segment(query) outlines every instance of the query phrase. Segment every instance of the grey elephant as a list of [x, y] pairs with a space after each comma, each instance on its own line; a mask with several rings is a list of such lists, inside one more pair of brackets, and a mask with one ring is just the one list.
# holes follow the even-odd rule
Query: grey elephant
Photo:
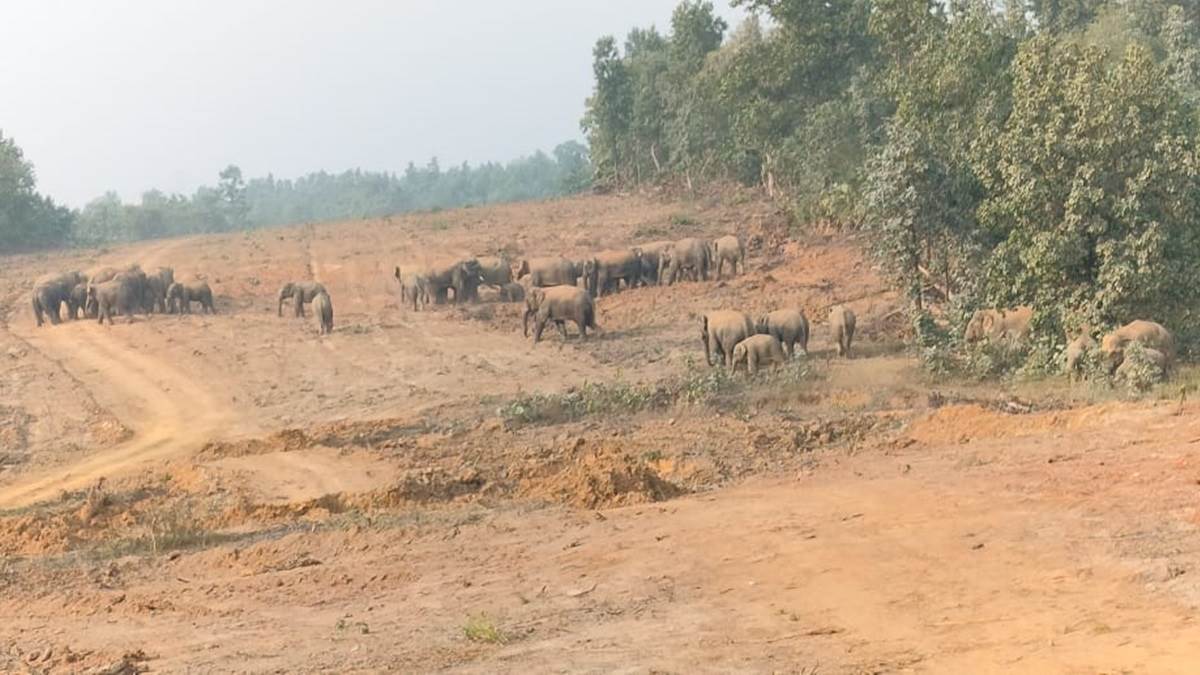
[[771, 335], [780, 341], [789, 359], [794, 357], [796, 344], [800, 345], [801, 354], [807, 354], [807, 347], [809, 336], [809, 323], [802, 310], [796, 308], [775, 310], [760, 317], [756, 324], [757, 333]]
[[[135, 301], [129, 312], [149, 314], [153, 311], [153, 301], [148, 278], [144, 271], [135, 263], [125, 270], [117, 271], [112, 280], [120, 282], [130, 288]], [[126, 313], [122, 309], [122, 314]]]
[[964, 332], [964, 341], [970, 344], [986, 340], [994, 342], [1005, 342], [1011, 345], [1023, 344], [1028, 338], [1033, 311], [1030, 306], [1019, 306], [1013, 309], [982, 309], [974, 312]]
[[1089, 327], [1085, 327], [1080, 335], [1069, 342], [1065, 350], [1065, 372], [1069, 381], [1082, 378], [1083, 365], [1089, 354], [1093, 353], [1098, 345], [1091, 335]]
[[437, 305], [448, 302], [450, 289], [454, 291], [454, 303], [458, 304], [478, 299], [478, 286], [482, 283], [482, 268], [477, 259], [470, 258], [446, 263], [439, 263], [429, 266], [421, 273], [425, 278], [429, 296]]
[[521, 279], [528, 275], [531, 287], [547, 287], [559, 285], [575, 286], [583, 272], [580, 266], [575, 262], [562, 257], [522, 258], [517, 273], [517, 279]]
[[732, 369], [734, 349], [739, 342], [755, 334], [755, 328], [749, 316], [742, 312], [726, 310], [716, 310], [702, 315], [702, 331], [701, 336], [705, 352], [706, 362], [709, 366], [718, 365], [713, 362], [714, 353], [721, 359], [726, 366]]
[[333, 329], [333, 308], [330, 296], [324, 291], [320, 291], [314, 298], [312, 303], [314, 315], [317, 317], [319, 335], [327, 335], [331, 333]]
[[411, 305], [413, 311], [419, 311], [422, 306], [429, 303], [429, 297], [427, 280], [423, 275], [415, 273], [402, 274], [401, 269], [398, 265], [394, 270], [394, 275], [400, 286], [401, 303], [403, 307]]
[[317, 294], [326, 290], [321, 282], [311, 281], [301, 281], [299, 282], [287, 282], [279, 289], [278, 296], [277, 316], [282, 316], [282, 307], [285, 300], [290, 300], [293, 305], [294, 317], [304, 317], [304, 304], [310, 303]]
[[641, 260], [641, 285], [658, 285], [660, 281], [659, 271], [660, 267], [660, 260], [662, 251], [672, 246], [674, 242], [666, 241], [657, 241], [638, 245], [642, 253]]
[[717, 281], [722, 278], [723, 267], [726, 262], [730, 263], [734, 276], [738, 276], [738, 267], [740, 263], [742, 273], [746, 273], [745, 252], [745, 244], [742, 238], [733, 235], [729, 235], [714, 240], [710, 246], [710, 255], [715, 269]]
[[160, 313], [167, 313], [167, 291], [169, 284], [165, 285], [162, 277], [157, 275], [151, 275], [146, 277], [145, 294], [145, 304], [153, 311]]
[[176, 282], [169, 287], [167, 295], [169, 304], [180, 313], [185, 314], [191, 313], [191, 303], [196, 302], [200, 303], [203, 311], [209, 314], [216, 314], [213, 299], [213, 294], [208, 284], [202, 281], [187, 284]]
[[481, 269], [481, 281], [483, 285], [499, 288], [513, 281], [513, 272], [511, 260], [506, 255], [502, 254], [498, 256], [485, 256], [477, 258]]
[[71, 320], [76, 320], [82, 317], [87, 318], [95, 318], [88, 314], [87, 309], [88, 304], [87, 291], [88, 285], [85, 283], [78, 283], [72, 288], [68, 302], [68, 315]]
[[[112, 280], [117, 273], [117, 270], [108, 266], [96, 267], [86, 273], [88, 285], [103, 283]], [[93, 304], [89, 304], [85, 306], [84, 313], [88, 318], [95, 318], [97, 315], [97, 307]]]
[[113, 316], [118, 314], [131, 317], [140, 307], [143, 300], [135, 285], [127, 279], [114, 278], [113, 280], [97, 284], [88, 284], [87, 291], [89, 304], [94, 303], [97, 309], [97, 320], [102, 325], [107, 318], [109, 325], [113, 324]]
[[500, 287], [499, 297], [502, 302], [521, 302], [525, 300], [526, 294], [525, 288], [519, 283], [515, 282], [510, 282]]
[[1167, 373], [1173, 363], [1176, 353], [1174, 337], [1166, 328], [1156, 322], [1141, 320], [1135, 320], [1107, 334], [1102, 338], [1100, 350], [1104, 362], [1110, 373], [1114, 373], [1124, 360], [1124, 350], [1131, 342], [1139, 342], [1143, 347], [1160, 351], [1163, 356], [1163, 370]]
[[523, 332], [527, 338], [529, 330], [529, 318], [535, 318], [534, 343], [539, 342], [547, 321], [554, 321], [564, 339], [568, 336], [564, 324], [567, 320], [575, 322], [580, 331], [581, 339], [586, 340], [588, 327], [598, 330], [593, 299], [586, 289], [571, 285], [531, 288], [526, 295], [526, 309], [523, 320]]
[[696, 238], [685, 238], [675, 242], [669, 247], [660, 251], [660, 283], [671, 285], [684, 274], [688, 274], [694, 281], [709, 280], [710, 258], [710, 251], [706, 242]]
[[851, 348], [856, 326], [856, 316], [852, 310], [842, 305], [831, 308], [829, 316], [830, 336], [836, 347], [838, 355], [850, 359]]
[[67, 304], [70, 310], [71, 296], [72, 292], [77, 285], [86, 281], [85, 277], [77, 272], [67, 272], [65, 273], [44, 275], [36, 280], [31, 295], [31, 306], [34, 313], [37, 326], [42, 326], [45, 318], [55, 325], [61, 323], [61, 308], [63, 304]]
[[635, 248], [603, 251], [594, 255], [589, 261], [590, 265], [585, 271], [585, 287], [596, 297], [619, 290], [620, 282], [624, 281], [629, 289], [637, 285], [642, 275], [642, 252], [640, 248]]
[[732, 371], [736, 371], [739, 365], [744, 364], [749, 374], [754, 375], [760, 366], [769, 366], [777, 367], [784, 364], [788, 359], [779, 340], [772, 335], [756, 334], [741, 341], [734, 347]]

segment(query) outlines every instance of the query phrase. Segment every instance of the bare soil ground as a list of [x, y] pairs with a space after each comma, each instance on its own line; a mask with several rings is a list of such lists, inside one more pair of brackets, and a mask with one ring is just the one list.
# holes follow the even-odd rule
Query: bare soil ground
[[[0, 672], [428, 672], [1193, 672], [1200, 656], [1199, 421], [1200, 405], [1167, 397], [1132, 401], [1059, 382], [971, 384], [928, 380], [902, 348], [897, 303], [853, 237], [791, 232], [777, 211], [753, 196], [732, 191], [696, 201], [656, 196], [600, 196], [153, 242], [114, 249], [0, 258]], [[599, 301], [600, 334], [586, 342], [550, 334], [537, 347], [521, 337], [521, 308], [492, 301], [415, 313], [400, 308], [390, 270], [466, 253], [575, 254], [643, 241], [739, 231], [752, 241], [748, 274], [721, 281], [629, 290]], [[29, 280], [46, 271], [136, 262], [206, 279], [216, 292], [218, 315], [134, 317], [103, 327], [87, 321], [36, 329], [27, 305]], [[728, 379], [704, 367], [697, 316], [707, 309], [761, 310], [799, 304], [816, 323], [810, 357], [774, 375]], [[335, 302], [335, 333], [320, 339], [311, 320], [276, 317], [275, 291], [287, 279], [325, 282]], [[833, 359], [823, 317], [838, 302], [859, 313], [860, 345], [854, 360]]]

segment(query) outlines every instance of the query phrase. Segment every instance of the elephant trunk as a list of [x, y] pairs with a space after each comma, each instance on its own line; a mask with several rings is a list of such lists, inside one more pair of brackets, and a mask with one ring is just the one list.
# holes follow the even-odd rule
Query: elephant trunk
[[530, 317], [533, 313], [532, 309], [527, 308], [524, 314], [523, 321], [523, 333], [524, 337], [528, 338], [528, 321]]

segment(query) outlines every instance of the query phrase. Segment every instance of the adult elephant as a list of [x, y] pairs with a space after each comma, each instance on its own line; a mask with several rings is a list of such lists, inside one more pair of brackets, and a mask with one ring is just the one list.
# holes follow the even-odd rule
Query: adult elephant
[[669, 241], [659, 241], [638, 245], [642, 252], [641, 261], [641, 275], [640, 284], [645, 285], [658, 285], [660, 281], [660, 260], [662, 252], [674, 244]]
[[513, 281], [512, 261], [504, 254], [497, 256], [485, 256], [476, 258], [480, 266], [481, 284], [498, 288], [498, 289]]
[[112, 280], [97, 284], [89, 284], [87, 292], [89, 304], [94, 303], [97, 308], [98, 323], [103, 324], [106, 318], [111, 326], [113, 322], [113, 316], [118, 314], [128, 316], [136, 313], [141, 306], [142, 298], [138, 291], [137, 286], [128, 279], [115, 278]]
[[564, 323], [569, 320], [575, 322], [580, 331], [581, 339], [586, 340], [588, 328], [597, 329], [594, 302], [587, 290], [573, 285], [559, 285], [550, 287], [537, 287], [530, 289], [526, 296], [526, 309], [523, 320], [523, 333], [528, 338], [529, 330], [529, 318], [535, 318], [534, 343], [539, 342], [547, 321], [554, 321], [565, 340], [567, 335]]
[[702, 338], [707, 364], [713, 367], [713, 357], [714, 353], [723, 359], [723, 363], [732, 370], [734, 365], [734, 349], [739, 342], [756, 334], [754, 325], [749, 316], [741, 311], [719, 310], [706, 313], [702, 317]]
[[[311, 303], [313, 299], [318, 293], [325, 292], [325, 288], [320, 282], [312, 281], [302, 281], [298, 282], [287, 282], [279, 289], [278, 296], [277, 316], [282, 316], [282, 307], [285, 300], [291, 300], [295, 317], [304, 317], [304, 304]], [[173, 312], [175, 307], [171, 302]]]
[[78, 283], [72, 289], [68, 303], [68, 311], [70, 320], [76, 320], [80, 318], [81, 314], [85, 318], [94, 318], [94, 316], [89, 314], [87, 310], [88, 303], [87, 294], [88, 285], [85, 283]]
[[429, 297], [437, 304], [445, 304], [448, 300], [448, 292], [453, 289], [455, 304], [477, 299], [477, 292], [482, 279], [482, 268], [477, 258], [469, 258], [448, 263], [435, 264], [428, 267], [422, 274], [425, 278]]
[[313, 301], [313, 312], [318, 320], [318, 327], [319, 335], [327, 335], [332, 333], [333, 327], [333, 309], [331, 299], [326, 292], [322, 291], [316, 295]]
[[683, 273], [689, 274], [693, 280], [709, 280], [710, 250], [706, 242], [696, 238], [686, 238], [677, 241], [671, 246], [660, 253], [660, 283], [664, 280], [667, 285], [673, 284]]
[[528, 258], [521, 261], [517, 274], [518, 280], [529, 275], [531, 287], [547, 287], [559, 285], [565, 285], [574, 286], [583, 272], [581, 266], [575, 262], [561, 257], [544, 257], [540, 258]]
[[[206, 282], [199, 281], [186, 284], [178, 282], [173, 283], [168, 289], [167, 296], [167, 302], [181, 314], [191, 314], [191, 302], [200, 302], [203, 311], [209, 314], [215, 314], [215, 309], [212, 290]], [[324, 293], [323, 288], [317, 295]]]
[[795, 353], [795, 347], [798, 343], [802, 354], [806, 354], [809, 337], [809, 323], [802, 310], [796, 308], [775, 310], [764, 315], [757, 320], [756, 329], [759, 334], [771, 335], [779, 341], [789, 359], [793, 358]]
[[1175, 341], [1173, 335], [1162, 325], [1152, 321], [1135, 320], [1105, 335], [1102, 339], [1100, 349], [1101, 356], [1110, 373], [1114, 373], [1124, 360], [1124, 352], [1128, 345], [1134, 342], [1140, 343], [1143, 347], [1161, 351], [1164, 372], [1169, 371], [1176, 354]]
[[738, 267], [740, 263], [742, 273], [746, 273], [745, 256], [745, 244], [742, 238], [733, 235], [729, 235], [717, 239], [712, 242], [710, 248], [710, 256], [712, 263], [715, 267], [716, 279], [721, 280], [724, 264], [729, 262], [734, 276], [738, 276]]
[[591, 257], [591, 265], [585, 274], [585, 286], [596, 298], [608, 292], [616, 292], [619, 288], [621, 280], [625, 282], [627, 287], [632, 288], [637, 284], [642, 274], [642, 252], [640, 248], [635, 248], [603, 251]]
[[43, 275], [36, 280], [31, 296], [31, 305], [34, 313], [37, 327], [44, 325], [44, 319], [48, 319], [55, 326], [61, 322], [61, 307], [65, 302], [70, 309], [71, 293], [77, 285], [86, 281], [85, 277], [76, 271], [64, 273]]
[[[111, 281], [116, 281], [130, 287], [135, 301], [128, 311], [134, 313], [143, 313], [148, 314], [153, 311], [153, 300], [148, 277], [136, 263], [125, 270], [117, 272]], [[123, 309], [121, 313], [126, 313]]]
[[145, 302], [149, 310], [163, 314], [167, 313], [167, 291], [170, 285], [164, 285], [164, 279], [158, 275], [150, 275], [146, 277], [145, 296]]
[[852, 310], [842, 305], [832, 307], [829, 316], [830, 336], [836, 347], [838, 355], [846, 358], [850, 358], [851, 347], [856, 327], [856, 316]]
[[971, 344], [986, 340], [993, 342], [1003, 342], [1013, 346], [1024, 343], [1028, 338], [1033, 311], [1030, 306], [1019, 306], [1013, 309], [983, 309], [975, 311], [968, 323], [964, 333], [964, 341]]
[[429, 303], [428, 285], [426, 279], [423, 275], [410, 272], [402, 275], [401, 268], [397, 265], [394, 269], [394, 276], [400, 285], [401, 303], [404, 307], [411, 305], [413, 311], [419, 311], [421, 306]]

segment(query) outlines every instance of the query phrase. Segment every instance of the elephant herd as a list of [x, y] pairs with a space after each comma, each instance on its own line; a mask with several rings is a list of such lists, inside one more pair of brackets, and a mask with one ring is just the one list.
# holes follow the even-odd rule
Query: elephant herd
[[395, 266], [393, 274], [400, 286], [402, 305], [416, 311], [429, 304], [459, 303], [477, 301], [480, 287], [489, 286], [496, 289], [502, 301], [515, 302], [526, 300], [527, 288], [548, 288], [558, 286], [580, 286], [595, 299], [623, 288], [662, 284], [669, 285], [681, 279], [709, 280], [711, 275], [722, 279], [727, 263], [732, 274], [745, 271], [745, 243], [739, 236], [728, 235], [711, 241], [697, 238], [653, 242], [622, 249], [604, 250], [575, 260], [560, 256], [523, 258], [515, 261], [506, 256], [474, 257], [432, 265], [418, 271], [404, 271]]
[[43, 326], [46, 320], [56, 325], [62, 321], [62, 308], [66, 306], [68, 319], [91, 318], [103, 323], [107, 319], [111, 325], [114, 316], [159, 313], [190, 313], [192, 302], [199, 303], [204, 312], [215, 313], [212, 290], [204, 281], [181, 282], [175, 280], [174, 269], [160, 266], [150, 273], [145, 272], [137, 263], [124, 268], [100, 267], [84, 273], [76, 271], [46, 275], [36, 280], [31, 296], [31, 303], [37, 326]]
[[322, 283], [314, 281], [286, 282], [279, 290], [277, 312], [278, 316], [283, 316], [284, 301], [291, 301], [295, 318], [304, 318], [304, 304], [312, 304], [314, 314], [318, 321], [318, 331], [320, 335], [327, 335], [333, 332], [333, 308], [330, 295]]
[[[1174, 336], [1162, 325], [1152, 321], [1134, 320], [1104, 335], [1098, 344], [1089, 327], [1085, 326], [1069, 341], [1064, 354], [1064, 369], [1069, 379], [1082, 377], [1085, 359], [1095, 353], [1107, 372], [1120, 378], [1134, 365], [1125, 359], [1125, 350], [1133, 343], [1139, 344], [1146, 359], [1153, 364], [1165, 375], [1171, 370], [1176, 354]], [[983, 309], [975, 311], [965, 328], [964, 339], [969, 345], [985, 341], [1013, 346], [1024, 344], [1028, 339], [1033, 312], [1031, 307], [1021, 306], [1014, 309]]]
[[[809, 321], [801, 309], [776, 309], [752, 321], [749, 315], [741, 311], [723, 310], [708, 312], [701, 317], [701, 337], [707, 363], [712, 367], [714, 355], [732, 372], [743, 366], [752, 375], [762, 366], [779, 367], [794, 357], [797, 344], [802, 354], [807, 354], [810, 331]], [[856, 317], [852, 310], [842, 305], [832, 307], [829, 314], [830, 338], [839, 356], [849, 358], [856, 325]]]

